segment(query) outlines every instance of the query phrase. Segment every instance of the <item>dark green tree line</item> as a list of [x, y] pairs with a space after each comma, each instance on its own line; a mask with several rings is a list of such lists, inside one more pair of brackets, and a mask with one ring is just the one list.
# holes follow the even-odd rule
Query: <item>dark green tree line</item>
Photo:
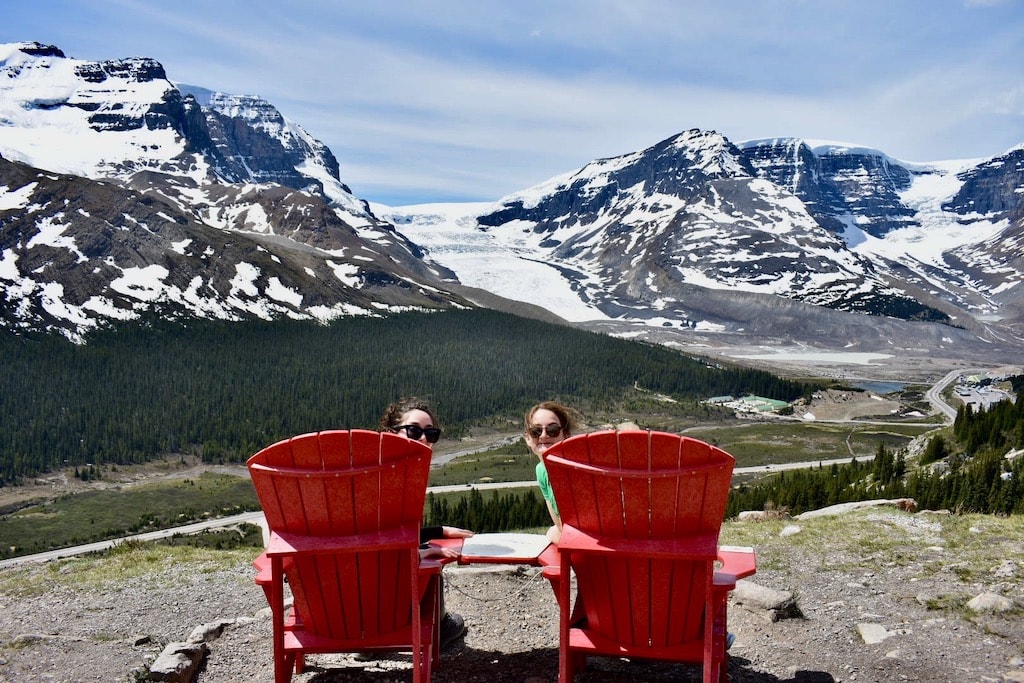
[[810, 390], [807, 386], [757, 370], [735, 367], [715, 367], [669, 349], [485, 310], [467, 310], [342, 319], [329, 325], [287, 320], [271, 322], [171, 321], [155, 317], [94, 331], [78, 346], [58, 336], [26, 336], [4, 333], [0, 343], [0, 484], [59, 467], [140, 463], [166, 453], [195, 453], [210, 462], [240, 461], [269, 443], [301, 433], [333, 428], [374, 428], [383, 406], [401, 395], [418, 394], [434, 399], [447, 433], [457, 436], [469, 423], [497, 415], [518, 415], [535, 401], [550, 398], [599, 404], [614, 400], [635, 384], [654, 391], [691, 399], [750, 392], [790, 401]]
[[475, 489], [452, 505], [448, 499], [428, 494], [425, 524], [429, 526], [446, 525], [469, 529], [479, 532], [496, 532], [550, 526], [550, 518], [543, 500], [535, 491], [528, 491], [522, 494], [493, 492], [487, 500], [479, 490]]

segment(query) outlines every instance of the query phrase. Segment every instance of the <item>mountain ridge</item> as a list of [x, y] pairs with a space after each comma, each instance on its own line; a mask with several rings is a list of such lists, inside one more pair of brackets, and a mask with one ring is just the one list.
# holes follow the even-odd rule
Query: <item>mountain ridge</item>
[[[448, 271], [423, 261], [420, 249], [373, 215], [337, 176], [339, 165], [330, 150], [259, 97], [210, 94], [210, 109], [171, 84], [160, 64], [146, 57], [94, 63], [68, 59], [59, 48], [33, 43], [0, 46], [0, 91], [6, 104], [0, 114], [0, 200], [0, 260], [3, 322], [14, 329], [54, 329], [75, 340], [95, 326], [137, 315], [159, 302], [175, 315], [227, 318], [294, 316], [327, 320], [344, 315], [375, 315], [391, 310], [469, 305], [462, 297], [446, 291], [440, 279]], [[142, 251], [123, 248], [139, 238], [148, 246]], [[47, 165], [36, 168], [26, 163], [37, 160]]]
[[[916, 348], [943, 343], [1003, 354], [1024, 339], [1024, 263], [1020, 254], [1024, 222], [1024, 145], [983, 160], [955, 162], [902, 162], [878, 150], [840, 143], [776, 137], [735, 143], [713, 131], [689, 129], [642, 150], [598, 161], [439, 222], [416, 208], [374, 206], [355, 196], [341, 178], [342, 166], [328, 148], [262, 98], [172, 84], [160, 63], [148, 58], [94, 62], [69, 59], [54, 45], [21, 42], [0, 47], [0, 158], [1, 284], [5, 326], [59, 330], [74, 338], [106, 320], [130, 317], [162, 300], [183, 315], [242, 317], [372, 315], [408, 307], [497, 306], [652, 338], [673, 332], [688, 338], [822, 344]], [[90, 183], [66, 183], [67, 191], [115, 198], [125, 219], [107, 215], [99, 224], [85, 208], [65, 212], [52, 185], [41, 203], [35, 194], [54, 174], [73, 172]], [[166, 277], [120, 292], [113, 289], [140, 256], [110, 252], [117, 230], [147, 231], [149, 265], [169, 271]], [[501, 267], [501, 278], [477, 276], [475, 241], [489, 240], [485, 260]], [[185, 229], [204, 234], [204, 250], [181, 253]], [[178, 231], [158, 249], [152, 239], [172, 227], [149, 224], [167, 215]], [[544, 298], [557, 289], [566, 302], [551, 307]], [[72, 263], [78, 267], [27, 268], [27, 264]], [[218, 260], [219, 280], [201, 259]], [[230, 240], [246, 240], [247, 249], [228, 250]], [[545, 273], [527, 285], [521, 273]]]

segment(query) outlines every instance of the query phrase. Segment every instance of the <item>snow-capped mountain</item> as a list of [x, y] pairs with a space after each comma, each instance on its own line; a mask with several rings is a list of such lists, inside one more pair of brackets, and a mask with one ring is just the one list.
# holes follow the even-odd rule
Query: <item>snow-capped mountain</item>
[[290, 316], [322, 319], [408, 307], [487, 306], [520, 311], [660, 341], [659, 334], [879, 350], [884, 348], [1017, 350], [1024, 337], [1024, 262], [1024, 145], [991, 159], [913, 164], [853, 145], [784, 138], [733, 142], [713, 131], [689, 130], [642, 150], [590, 164], [489, 204], [371, 208], [342, 182], [339, 162], [328, 148], [259, 97], [222, 94], [170, 82], [160, 64], [150, 59], [87, 62], [68, 58], [56, 47], [22, 42], [0, 47], [0, 321], [8, 327], [59, 329], [73, 337], [105, 320], [129, 318], [155, 307], [168, 314], [226, 318]]
[[[490, 204], [460, 212], [456, 207], [419, 206], [376, 209], [470, 285], [542, 305], [550, 291], [556, 309], [568, 298], [579, 306], [562, 308], [570, 319], [600, 321], [643, 320], [656, 327], [744, 334], [754, 339], [818, 340], [834, 347], [904, 345], [931, 347], [961, 345], [981, 339], [996, 345], [1021, 339], [1024, 271], [1020, 244], [1024, 230], [1024, 148], [987, 160], [923, 164], [898, 161], [875, 149], [791, 139], [758, 140], [735, 143], [712, 131], [689, 130], [641, 151], [596, 162]], [[510, 273], [539, 271], [557, 272], [561, 288], [517, 287], [509, 284]], [[467, 253], [486, 252], [486, 268], [477, 267]]]
[[161, 64], [146, 58], [91, 62], [68, 58], [56, 47], [32, 43], [0, 45], [0, 288], [4, 322], [20, 327], [62, 329], [72, 337], [104, 320], [134, 317], [157, 303], [178, 314], [230, 318], [284, 316], [325, 318], [411, 306], [444, 307], [463, 300], [438, 285], [444, 272], [422, 260], [420, 250], [371, 213], [340, 179], [338, 161], [325, 146], [258, 97], [227, 95], [170, 83]]
[[[744, 153], [720, 134], [693, 129], [636, 153], [591, 163], [579, 171], [502, 200], [500, 208], [477, 219], [482, 226], [525, 228], [541, 237], [537, 246], [589, 276], [579, 281], [590, 299], [601, 299], [605, 305], [664, 309], [684, 324], [687, 319], [679, 305], [678, 287], [691, 285], [774, 295], [836, 309], [893, 314], [900, 317], [943, 318], [889, 285], [868, 261], [846, 248], [840, 236], [822, 227], [805, 205], [786, 188], [759, 174]], [[584, 279], [597, 283], [588, 289]]]
[[1024, 301], [1021, 265], [1022, 219], [1024, 215], [1024, 145], [991, 159], [920, 163], [898, 161], [877, 150], [837, 144], [786, 139], [742, 142], [743, 152], [760, 174], [798, 197], [821, 226], [841, 236], [849, 249], [866, 259], [911, 297], [956, 316], [980, 317], [1004, 315]]

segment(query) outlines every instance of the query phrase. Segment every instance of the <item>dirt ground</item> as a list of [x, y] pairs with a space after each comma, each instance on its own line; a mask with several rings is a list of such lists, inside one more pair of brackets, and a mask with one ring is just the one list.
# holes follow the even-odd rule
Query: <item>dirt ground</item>
[[[752, 541], [759, 557], [756, 585], [795, 595], [800, 615], [773, 621], [763, 607], [731, 601], [729, 628], [737, 637], [730, 654], [729, 673], [733, 683], [943, 683], [1024, 681], [1024, 542], [1015, 527], [982, 515], [970, 520], [889, 510], [853, 511], [840, 520], [816, 519], [752, 523], [727, 522], [722, 539]], [[271, 631], [263, 594], [252, 582], [253, 573], [245, 552], [226, 565], [202, 553], [170, 560], [140, 548], [113, 558], [81, 557], [40, 566], [0, 570], [0, 682], [115, 682], [144, 680], [146, 668], [168, 643], [186, 640], [198, 626], [223, 625], [223, 633], [208, 640], [209, 653], [195, 683], [268, 683], [272, 680]], [[463, 640], [444, 654], [432, 680], [442, 683], [547, 683], [557, 679], [558, 654], [557, 609], [551, 589], [535, 568], [496, 566], [484, 568], [450, 566], [445, 569], [447, 606], [464, 616], [469, 629]], [[411, 680], [407, 655], [358, 662], [350, 655], [316, 655], [295, 683]], [[688, 665], [593, 657], [576, 683], [698, 681], [700, 670]], [[1001, 595], [1017, 606], [1006, 613], [976, 613], [964, 607], [968, 598], [986, 592]], [[882, 640], [868, 643], [861, 634], [868, 625]], [[84, 586], [77, 579], [95, 573], [101, 576]]]
[[900, 401], [871, 392], [830, 390], [816, 392], [812, 400], [806, 405], [801, 404], [795, 408], [795, 415], [809, 419], [827, 421], [848, 421], [863, 418], [885, 419], [894, 417], [906, 408]]

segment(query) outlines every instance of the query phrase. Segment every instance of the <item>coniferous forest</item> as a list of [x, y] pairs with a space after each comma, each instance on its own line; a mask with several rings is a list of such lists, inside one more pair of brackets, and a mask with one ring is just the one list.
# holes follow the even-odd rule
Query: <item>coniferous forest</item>
[[528, 491], [523, 494], [494, 491], [487, 497], [477, 489], [472, 489], [467, 496], [461, 498], [453, 504], [447, 499], [428, 493], [425, 514], [425, 525], [448, 525], [483, 532], [494, 532], [551, 526], [551, 519], [539, 491]]
[[379, 318], [346, 318], [330, 324], [285, 320], [272, 322], [172, 321], [155, 316], [94, 331], [79, 345], [57, 336], [3, 334], [0, 343], [0, 486], [24, 476], [66, 466], [86, 468], [143, 462], [168, 453], [199, 454], [206, 462], [239, 462], [266, 445], [300, 433], [335, 428], [374, 428], [383, 407], [403, 394], [428, 396], [437, 405], [445, 432], [456, 436], [470, 424], [496, 416], [517, 416], [536, 401], [551, 398], [597, 406], [613, 403], [634, 386], [681, 398], [696, 399], [749, 393], [790, 401], [814, 389], [755, 369], [715, 366], [668, 349], [487, 310], [437, 312], [411, 312]]

